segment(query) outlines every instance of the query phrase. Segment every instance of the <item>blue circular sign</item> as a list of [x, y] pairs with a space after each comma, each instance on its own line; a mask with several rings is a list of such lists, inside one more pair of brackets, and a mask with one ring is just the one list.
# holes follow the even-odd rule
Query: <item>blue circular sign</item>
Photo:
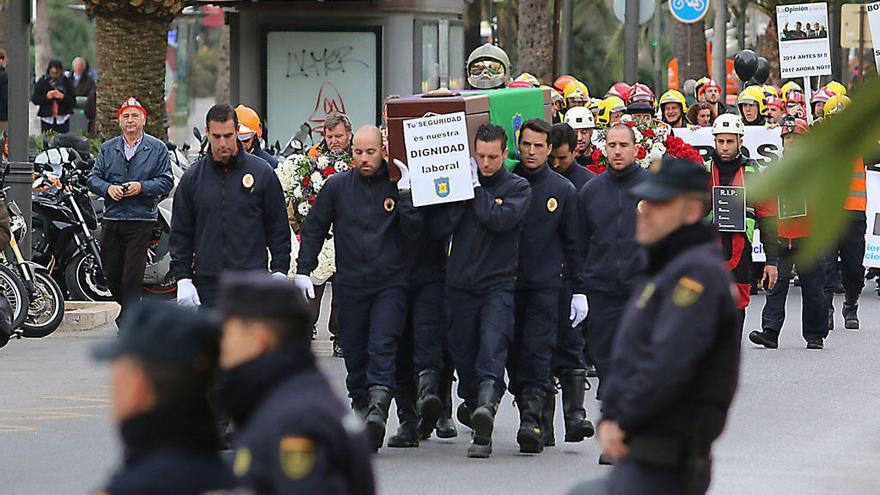
[[669, 5], [671, 13], [677, 20], [683, 23], [694, 23], [703, 19], [707, 14], [709, 6], [709, 0], [670, 0]]

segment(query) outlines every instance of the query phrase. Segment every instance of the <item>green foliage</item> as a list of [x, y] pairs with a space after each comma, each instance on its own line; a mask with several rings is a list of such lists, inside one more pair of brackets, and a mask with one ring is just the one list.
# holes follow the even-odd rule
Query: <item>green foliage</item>
[[809, 262], [833, 244], [846, 226], [843, 205], [848, 192], [848, 187], [856, 157], [875, 157], [880, 149], [878, 142], [880, 128], [880, 78], [873, 78], [852, 94], [852, 104], [843, 112], [811, 128], [808, 138], [797, 141], [796, 145], [786, 151], [782, 160], [769, 168], [752, 192], [762, 198], [789, 197], [807, 197], [812, 205], [811, 214], [813, 229], [799, 256], [803, 262]]
[[[74, 57], [80, 56], [88, 60], [93, 67], [95, 62], [95, 30], [94, 21], [90, 19], [82, 12], [72, 10], [69, 6], [76, 3], [69, 0], [44, 0], [48, 3], [51, 19], [50, 28], [51, 44], [53, 57], [62, 61], [68, 71]], [[40, 72], [46, 68], [37, 68]]]
[[220, 50], [222, 30], [202, 28], [197, 38], [198, 48], [192, 57], [191, 78], [193, 97], [213, 97], [215, 93], [215, 88]]

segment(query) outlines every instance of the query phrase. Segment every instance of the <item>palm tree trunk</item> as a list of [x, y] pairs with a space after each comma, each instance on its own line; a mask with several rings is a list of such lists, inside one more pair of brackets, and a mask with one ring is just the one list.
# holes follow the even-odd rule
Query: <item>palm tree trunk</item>
[[167, 48], [167, 33], [171, 22], [148, 16], [128, 16], [98, 15], [96, 21], [97, 62], [100, 73], [97, 92], [97, 131], [103, 138], [108, 139], [120, 133], [116, 113], [121, 104], [130, 97], [134, 97], [148, 110], [145, 132], [161, 139], [165, 138], [164, 121], [166, 113], [165, 102], [165, 71]]
[[709, 74], [704, 20], [688, 25], [672, 19], [674, 30], [674, 50], [678, 57], [679, 81], [683, 83], [686, 79], [698, 79]]
[[552, 3], [545, 0], [520, 0], [518, 13], [517, 52], [518, 58], [517, 69], [513, 75], [520, 72], [529, 72], [542, 81], [553, 81], [553, 44], [554, 40], [553, 31]]
[[[50, 16], [50, 10], [47, 0], [38, 0], [36, 3], [37, 14], [33, 27], [33, 36], [35, 56], [35, 72], [37, 79], [46, 72], [48, 64], [52, 56], [51, 39], [49, 25], [51, 21]], [[62, 63], [71, 63], [69, 61]]]
[[230, 103], [230, 29], [228, 25], [224, 25], [222, 28], [221, 42], [219, 48], [219, 55], [217, 63], [217, 78], [215, 82], [215, 99], [216, 103]]

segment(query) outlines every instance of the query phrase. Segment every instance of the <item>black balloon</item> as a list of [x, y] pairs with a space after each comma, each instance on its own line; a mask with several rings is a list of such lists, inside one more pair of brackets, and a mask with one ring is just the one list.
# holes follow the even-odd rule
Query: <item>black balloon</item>
[[748, 81], [756, 72], [758, 68], [758, 56], [751, 50], [746, 49], [737, 53], [734, 59], [734, 65], [735, 71], [740, 80], [744, 82]]
[[766, 58], [762, 57], [758, 57], [757, 62], [757, 69], [753, 76], [753, 80], [760, 85], [762, 85], [766, 82], [769, 77], [770, 71], [770, 67], [769, 62]]

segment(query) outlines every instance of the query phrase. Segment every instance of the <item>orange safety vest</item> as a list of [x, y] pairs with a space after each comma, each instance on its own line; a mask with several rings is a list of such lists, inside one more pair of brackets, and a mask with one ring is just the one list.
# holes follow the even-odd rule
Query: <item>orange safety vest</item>
[[850, 183], [850, 189], [844, 205], [846, 210], [857, 211], [865, 211], [867, 204], [866, 179], [866, 171], [864, 163], [861, 157], [858, 157], [855, 162]]

